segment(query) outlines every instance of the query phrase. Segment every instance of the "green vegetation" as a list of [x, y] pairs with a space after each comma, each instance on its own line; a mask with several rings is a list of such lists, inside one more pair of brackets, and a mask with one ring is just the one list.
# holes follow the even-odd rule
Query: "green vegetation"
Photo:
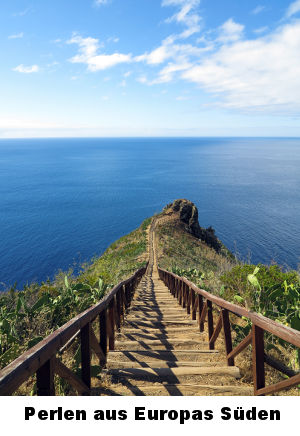
[[[233, 256], [219, 254], [214, 250], [185, 231], [181, 221], [174, 219], [157, 226], [158, 258], [159, 265], [163, 268], [185, 277], [200, 287], [233, 303], [244, 306], [249, 310], [254, 311], [300, 331], [300, 281], [298, 271], [283, 272], [278, 265], [267, 266], [263, 265], [251, 265], [238, 262]], [[265, 334], [266, 350], [274, 357], [295, 369], [299, 369], [300, 359], [300, 353], [294, 347], [271, 335]], [[250, 320], [232, 317], [233, 327], [235, 332], [234, 339], [236, 345], [248, 334], [251, 328]]]
[[100, 300], [107, 291], [122, 280], [132, 275], [134, 271], [145, 265], [147, 260], [147, 228], [150, 223], [151, 219], [146, 219], [138, 229], [114, 242], [103, 254], [100, 258], [94, 259], [92, 264], [82, 266], [82, 271], [78, 277], [74, 277], [71, 271], [66, 274], [61, 272], [53, 282], [48, 281], [40, 285], [36, 284], [25, 286], [23, 290], [18, 292], [13, 288], [7, 292], [0, 294], [0, 368], [5, 366], [26, 350], [33, 346], [66, 322]]

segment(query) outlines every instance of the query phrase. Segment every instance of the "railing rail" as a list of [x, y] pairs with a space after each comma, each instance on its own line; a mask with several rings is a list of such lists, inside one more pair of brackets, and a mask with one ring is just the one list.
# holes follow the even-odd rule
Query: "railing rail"
[[[254, 389], [254, 395], [264, 395], [271, 394], [286, 388], [294, 386], [300, 383], [300, 373], [292, 370], [265, 353], [264, 340], [264, 332], [268, 332], [297, 347], [300, 348], [300, 332], [291, 328], [278, 323], [255, 312], [249, 311], [244, 308], [211, 294], [204, 290], [200, 289], [187, 279], [165, 270], [158, 268], [160, 278], [166, 285], [182, 307], [187, 309], [187, 313], [191, 315], [193, 320], [197, 320], [197, 312], [200, 331], [204, 331], [204, 323], [207, 318], [208, 330], [209, 348], [213, 350], [216, 341], [223, 327], [227, 361], [229, 366], [233, 366], [235, 357], [248, 346], [252, 344], [252, 365]], [[231, 327], [229, 313], [242, 317], [248, 318], [252, 323], [252, 329], [248, 336], [238, 345], [233, 350], [232, 343]], [[278, 383], [265, 387], [265, 363], [289, 376], [289, 378]], [[218, 319], [214, 327], [212, 304], [215, 304], [220, 310]]]
[[[30, 377], [36, 373], [37, 377], [37, 395], [55, 395], [54, 378], [55, 373], [64, 378], [81, 394], [88, 394], [91, 386], [91, 349], [98, 357], [102, 367], [106, 362], [107, 348], [112, 351], [114, 347], [115, 330], [120, 328], [126, 310], [130, 305], [135, 290], [146, 270], [147, 266], [138, 270], [129, 278], [119, 283], [98, 303], [76, 316], [36, 345], [20, 356], [0, 371], [0, 395], [10, 395], [14, 392]], [[81, 345], [81, 379], [78, 377], [57, 358], [56, 354], [65, 350], [80, 334]], [[97, 339], [91, 324], [99, 316], [100, 339]]]

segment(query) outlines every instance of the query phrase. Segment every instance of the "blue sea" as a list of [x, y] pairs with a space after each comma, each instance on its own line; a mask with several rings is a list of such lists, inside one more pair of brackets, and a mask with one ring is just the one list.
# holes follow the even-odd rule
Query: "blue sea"
[[285, 267], [297, 268], [300, 258], [300, 139], [185, 138], [82, 139], [36, 139], [0, 140], [0, 274], [1, 290], [17, 282], [18, 290], [26, 283], [51, 279], [60, 269], [66, 270], [101, 254], [116, 239], [138, 227], [141, 221], [159, 211], [168, 203], [178, 198], [186, 198], [194, 202], [198, 208], [200, 226], [214, 226], [217, 235], [229, 249], [244, 259], [268, 264], [275, 262]]

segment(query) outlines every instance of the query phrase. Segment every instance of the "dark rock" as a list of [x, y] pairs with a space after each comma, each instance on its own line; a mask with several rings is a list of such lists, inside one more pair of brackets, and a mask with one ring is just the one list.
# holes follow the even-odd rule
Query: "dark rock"
[[202, 240], [208, 245], [213, 248], [218, 252], [221, 252], [222, 244], [215, 235], [215, 230], [211, 227], [206, 228], [208, 229], [203, 228], [199, 225], [198, 218], [198, 210], [194, 203], [188, 200], [184, 199], [179, 199], [174, 201], [170, 207], [172, 208], [174, 212], [179, 212], [179, 217], [181, 222], [183, 223], [186, 230], [187, 231], [197, 238]]

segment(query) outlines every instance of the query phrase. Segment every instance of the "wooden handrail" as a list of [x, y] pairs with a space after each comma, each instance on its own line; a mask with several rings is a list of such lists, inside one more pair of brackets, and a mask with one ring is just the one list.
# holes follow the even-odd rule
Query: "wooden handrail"
[[[36, 345], [24, 353], [3, 369], [0, 372], [0, 395], [10, 395], [24, 382], [35, 373], [37, 373], [37, 382], [44, 381], [38, 384], [38, 395], [53, 395], [53, 377], [55, 370], [55, 355], [80, 331], [82, 343], [82, 379], [86, 386], [89, 387], [90, 371], [90, 350], [92, 346], [90, 338], [91, 323], [99, 316], [100, 334], [99, 347], [101, 347], [102, 355], [101, 364], [105, 363], [103, 358], [107, 353], [107, 336], [109, 336], [109, 343], [112, 344], [114, 337], [114, 329], [120, 325], [120, 319], [125, 310], [129, 306], [133, 296], [133, 292], [146, 270], [147, 266], [138, 270], [129, 278], [119, 283], [99, 302], [80, 314], [76, 316]], [[107, 311], [110, 325], [110, 333], [107, 332]], [[39, 393], [39, 385], [43, 386]], [[62, 372], [60, 367], [58, 372]], [[120, 309], [116, 305], [120, 305]]]
[[[192, 315], [195, 319], [196, 308], [198, 307], [198, 320], [201, 332], [203, 329], [204, 321], [208, 318], [209, 347], [213, 348], [214, 344], [217, 339], [221, 328], [220, 323], [221, 317], [224, 334], [226, 350], [227, 362], [230, 366], [234, 365], [234, 357], [244, 350], [248, 345], [252, 344], [252, 364], [254, 388], [254, 395], [260, 395], [271, 394], [280, 390], [299, 384], [299, 373], [290, 372], [290, 379], [265, 387], [265, 375], [264, 364], [266, 363], [286, 374], [288, 373], [287, 368], [267, 356], [264, 351], [264, 332], [268, 332], [293, 345], [300, 348], [300, 331], [288, 327], [255, 312], [250, 311], [235, 304], [231, 303], [204, 290], [199, 288], [187, 279], [160, 268], [158, 268], [159, 275], [169, 289], [172, 295], [178, 299], [179, 304], [185, 307], [185, 295], [192, 292], [195, 296], [190, 296], [189, 301], [195, 302], [192, 306]], [[232, 351], [231, 330], [230, 323], [228, 312], [236, 315], [248, 318], [252, 323], [252, 332]], [[221, 309], [221, 316], [213, 330], [213, 317], [211, 308], [212, 302]], [[188, 304], [187, 313], [190, 313]]]

